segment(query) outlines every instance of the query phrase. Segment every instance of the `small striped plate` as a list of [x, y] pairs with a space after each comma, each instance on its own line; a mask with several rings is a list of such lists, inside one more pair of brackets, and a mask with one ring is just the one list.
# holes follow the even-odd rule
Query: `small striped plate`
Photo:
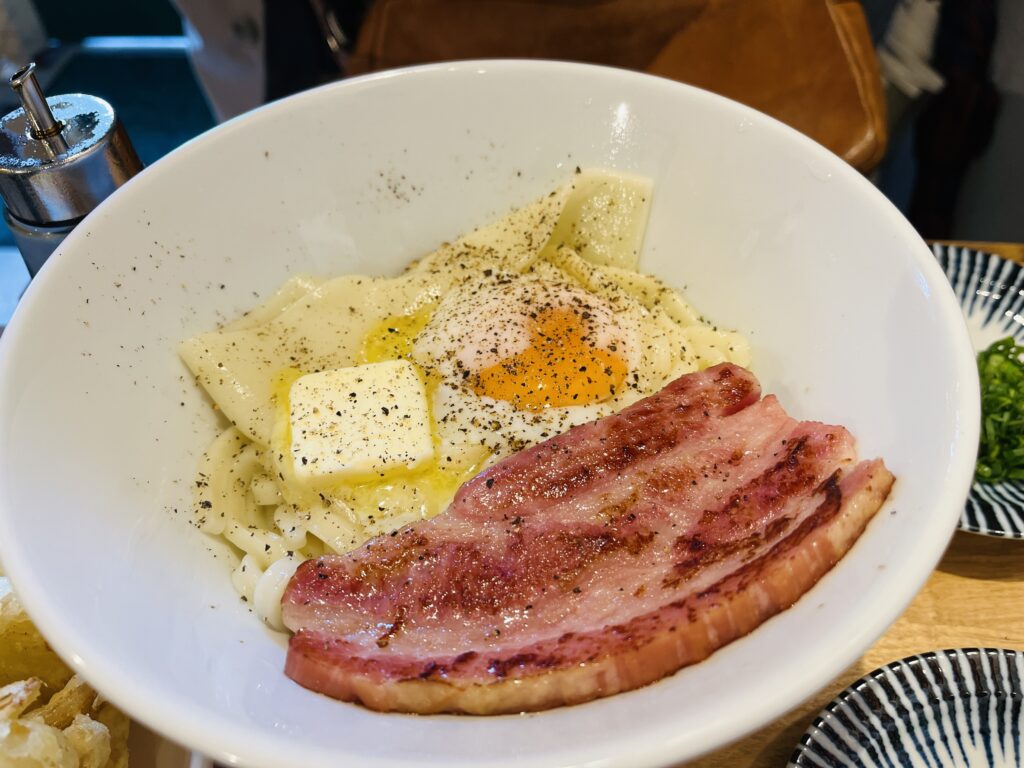
[[[962, 306], [975, 349], [980, 352], [998, 339], [1013, 336], [1019, 344], [1024, 344], [1024, 266], [995, 255], [966, 248], [941, 245], [933, 245], [933, 252], [944, 270]], [[992, 536], [1024, 539], [1024, 483], [1011, 481], [997, 484], [974, 483], [959, 524], [961, 530]]]
[[1012, 650], [971, 648], [931, 652], [897, 661], [874, 671], [847, 688], [821, 712], [803, 736], [788, 764], [792, 768], [1017, 768], [1024, 764], [1024, 654]]

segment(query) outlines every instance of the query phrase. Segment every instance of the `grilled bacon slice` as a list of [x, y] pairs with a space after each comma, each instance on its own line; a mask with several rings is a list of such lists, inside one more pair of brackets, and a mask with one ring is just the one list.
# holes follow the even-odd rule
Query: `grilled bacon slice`
[[842, 427], [792, 420], [772, 395], [761, 399], [758, 381], [745, 369], [727, 364], [679, 378], [657, 394], [605, 419], [584, 425], [501, 461], [463, 486], [446, 513], [369, 542], [349, 555], [323, 557], [303, 563], [289, 584], [283, 602], [284, 621], [292, 631], [285, 672], [304, 687], [381, 711], [492, 714], [537, 710], [578, 703], [643, 686], [701, 660], [794, 603], [846, 554], [887, 496], [894, 479], [880, 460], [856, 463], [853, 437]]

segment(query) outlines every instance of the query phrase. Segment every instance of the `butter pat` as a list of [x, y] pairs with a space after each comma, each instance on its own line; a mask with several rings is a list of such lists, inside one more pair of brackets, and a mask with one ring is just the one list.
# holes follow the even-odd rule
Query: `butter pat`
[[433, 444], [425, 385], [414, 364], [403, 360], [369, 364], [304, 375], [295, 380], [289, 392], [291, 438], [290, 448], [296, 479], [311, 482], [366, 478], [399, 468], [413, 469], [433, 457]]

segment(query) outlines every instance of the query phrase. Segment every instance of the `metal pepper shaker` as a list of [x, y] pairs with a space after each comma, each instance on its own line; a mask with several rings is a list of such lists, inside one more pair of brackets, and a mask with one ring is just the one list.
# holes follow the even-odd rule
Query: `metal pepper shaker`
[[0, 196], [4, 204], [4, 217], [21, 252], [29, 272], [33, 276], [70, 231], [107, 196], [141, 170], [142, 166], [124, 129], [109, 103], [99, 98], [84, 94], [69, 94], [45, 98], [34, 75], [35, 64], [30, 64], [11, 76], [10, 84], [21, 100], [22, 106], [0, 119]]

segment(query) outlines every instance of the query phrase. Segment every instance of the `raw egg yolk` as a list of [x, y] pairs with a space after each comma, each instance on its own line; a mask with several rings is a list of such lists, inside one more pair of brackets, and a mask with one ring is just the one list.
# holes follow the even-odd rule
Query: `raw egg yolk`
[[593, 346], [592, 331], [585, 322], [587, 315], [572, 309], [559, 307], [542, 309], [529, 319], [530, 344], [522, 351], [478, 372], [471, 380], [474, 391], [479, 395], [510, 402], [519, 410], [539, 411], [545, 408], [590, 404], [604, 401], [615, 395], [627, 374], [626, 362], [611, 350]]

